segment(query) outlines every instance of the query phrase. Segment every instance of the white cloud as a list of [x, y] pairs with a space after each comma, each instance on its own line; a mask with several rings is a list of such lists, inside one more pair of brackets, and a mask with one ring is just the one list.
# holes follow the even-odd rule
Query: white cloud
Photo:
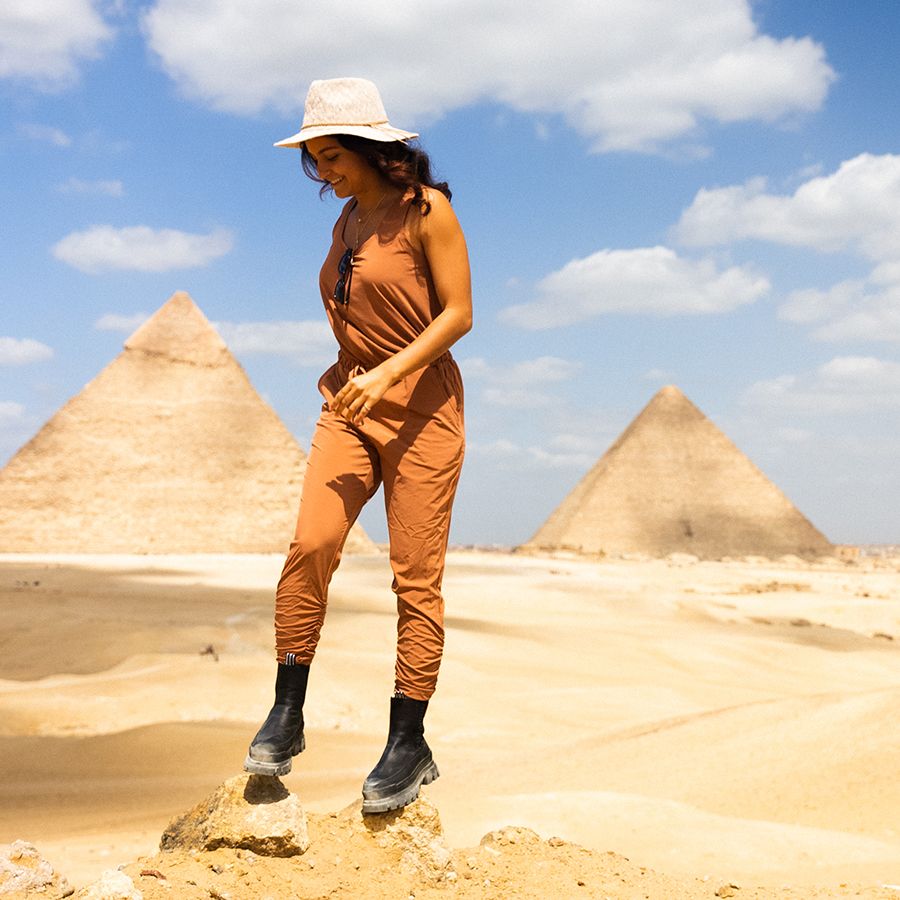
[[570, 433], [560, 433], [551, 438], [549, 443], [551, 448], [557, 451], [563, 451], [571, 453], [589, 454], [593, 456], [600, 452], [602, 448], [597, 437]]
[[482, 358], [469, 358], [461, 361], [460, 365], [466, 380], [482, 380], [486, 382], [482, 394], [483, 401], [491, 405], [525, 409], [552, 404], [557, 398], [541, 389], [548, 384], [556, 384], [573, 378], [580, 368], [580, 364], [556, 357], [544, 356], [529, 360], [525, 360], [509, 365], [490, 365]]
[[572, 260], [561, 269], [543, 278], [537, 285], [538, 300], [508, 307], [501, 312], [501, 319], [524, 328], [537, 330], [573, 324], [610, 313], [645, 314], [662, 316], [723, 313], [754, 301], [769, 290], [768, 279], [744, 267], [733, 267], [720, 271], [713, 260], [690, 260], [682, 258], [669, 248], [659, 246], [626, 250], [601, 250], [586, 258]]
[[0, 6], [0, 78], [26, 79], [41, 88], [56, 89], [72, 83], [78, 77], [78, 66], [82, 61], [97, 58], [104, 43], [111, 39], [113, 32], [98, 12], [96, 3], [86, 0], [5, 0]]
[[97, 226], [84, 231], [71, 233], [56, 244], [52, 251], [56, 258], [84, 272], [93, 273], [115, 270], [128, 270], [148, 272], [160, 272], [205, 266], [228, 253], [232, 249], [234, 241], [231, 232], [220, 228], [209, 234], [195, 234], [169, 229], [154, 229], [144, 226], [117, 228], [110, 226]]
[[113, 313], [103, 315], [94, 324], [95, 330], [121, 332], [130, 334], [134, 331], [149, 318], [148, 314], [143, 312], [139, 312], [131, 315], [124, 315]]
[[825, 252], [850, 249], [876, 261], [900, 258], [900, 155], [880, 155], [862, 154], [841, 164], [836, 172], [807, 180], [790, 195], [769, 193], [764, 179], [754, 179], [742, 185], [700, 190], [691, 205], [682, 215], [675, 232], [680, 242], [693, 246], [721, 245], [744, 239], [757, 239], [786, 245], [809, 247]]
[[486, 403], [493, 406], [499, 406], [516, 409], [529, 409], [551, 405], [556, 401], [554, 395], [541, 391], [519, 387], [508, 386], [504, 387], [486, 387], [482, 392], [482, 400]]
[[871, 357], [846, 356], [834, 358], [811, 373], [789, 374], [753, 384], [741, 398], [746, 406], [771, 412], [808, 415], [829, 415], [855, 413], [870, 413], [878, 411], [900, 409], [900, 363]]
[[860, 155], [842, 163], [834, 173], [809, 178], [791, 194], [769, 193], [764, 179], [756, 179], [741, 185], [700, 191], [675, 228], [677, 238], [688, 245], [718, 245], [746, 239], [762, 240], [785, 245], [806, 247], [822, 252], [847, 251], [877, 263], [868, 277], [844, 280], [826, 289], [811, 288], [792, 292], [778, 311], [781, 319], [814, 326], [812, 336], [820, 340], [900, 341], [900, 155]]
[[238, 355], [264, 354], [286, 357], [302, 365], [319, 366], [333, 361], [335, 354], [335, 342], [332, 331], [325, 321], [302, 321], [244, 322], [239, 323], [215, 322], [214, 326], [232, 351]]
[[841, 312], [841, 311], [858, 302], [864, 294], [865, 282], [861, 280], [849, 280], [836, 285], [826, 291], [815, 289], [803, 289], [792, 292], [785, 303], [778, 309], [779, 318], [800, 324], [807, 324], [821, 321]]
[[535, 445], [522, 445], [506, 439], [497, 440], [483, 443], [475, 441], [467, 441], [467, 454], [492, 459], [506, 466], [537, 468], [572, 469], [585, 470], [596, 461], [597, 456], [590, 453], [566, 450], [550, 449]]
[[8, 337], [0, 337], [0, 366], [14, 366], [25, 365], [46, 360], [52, 358], [54, 354], [52, 348], [38, 341], [31, 339], [19, 339]]
[[467, 377], [474, 378], [489, 378], [494, 384], [515, 385], [525, 387], [552, 382], [564, 381], [573, 377], [580, 367], [579, 363], [552, 356], [544, 356], [533, 359], [521, 361], [508, 365], [490, 365], [483, 358], [475, 357], [465, 359], [460, 364]]
[[18, 403], [6, 401], [0, 401], [0, 423], [8, 423], [17, 421], [22, 419], [25, 411], [25, 407]]
[[468, 454], [473, 454], [502, 459], [515, 457], [522, 453], [522, 446], [504, 438], [500, 438], [493, 441], [485, 442], [480, 442], [476, 440], [468, 440], [466, 450]]
[[23, 123], [17, 126], [17, 130], [19, 134], [28, 139], [51, 144], [58, 147], [66, 147], [71, 146], [72, 140], [70, 136], [60, 129], [55, 127], [36, 123]]
[[104, 195], [118, 198], [124, 196], [124, 187], [121, 180], [101, 180], [87, 181], [72, 177], [58, 187], [59, 192], [65, 194], [88, 195]]
[[822, 175], [824, 171], [824, 165], [820, 162], [816, 162], [802, 168], [791, 176], [788, 180], [797, 183], [805, 181]]
[[779, 310], [779, 317], [785, 320], [805, 324], [817, 324], [812, 333], [816, 339], [827, 341], [886, 341], [900, 343], [900, 263], [886, 263], [877, 267], [866, 280], [854, 279], [838, 283], [827, 290], [810, 289], [793, 292]]
[[389, 5], [350, 0], [337, 5], [305, 5], [301, 16], [294, 4], [277, 0], [157, 0], [143, 17], [144, 32], [166, 71], [188, 95], [221, 110], [252, 114], [268, 106], [292, 115], [302, 108], [304, 92], [311, 79], [356, 73], [377, 81], [392, 118], [403, 128], [477, 101], [493, 100], [521, 112], [540, 115], [539, 126], [547, 126], [546, 116], [560, 115], [599, 150], [656, 150], [661, 143], [688, 135], [704, 120], [723, 122], [774, 119], [819, 108], [834, 77], [820, 45], [807, 38], [777, 40], [757, 32], [749, 0], [698, 0], [686, 5], [663, 0], [568, 0], [552, 5], [532, 0], [510, 3], [476, 3], [471, 0], [397, 0]]

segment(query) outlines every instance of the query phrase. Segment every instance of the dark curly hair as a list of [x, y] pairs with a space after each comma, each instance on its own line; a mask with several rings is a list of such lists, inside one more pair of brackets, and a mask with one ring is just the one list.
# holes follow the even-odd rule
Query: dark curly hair
[[[423, 188], [433, 188], [451, 199], [452, 194], [447, 182], [435, 182], [431, 169], [431, 162], [427, 153], [418, 145], [400, 141], [383, 142], [364, 138], [354, 135], [337, 134], [333, 137], [345, 148], [362, 156], [374, 168], [392, 184], [404, 190], [412, 189], [413, 197], [423, 215], [428, 215], [431, 205], [424, 195]], [[301, 161], [304, 172], [311, 179], [321, 183], [320, 195], [324, 196], [332, 187], [328, 182], [319, 177], [316, 164], [306, 145], [301, 146]]]

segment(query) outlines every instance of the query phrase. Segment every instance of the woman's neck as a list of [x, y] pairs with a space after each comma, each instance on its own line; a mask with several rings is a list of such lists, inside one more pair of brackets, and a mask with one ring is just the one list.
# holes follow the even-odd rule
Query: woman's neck
[[399, 194], [399, 189], [386, 180], [382, 179], [358, 193], [354, 195], [357, 215], [364, 219], [375, 212], [377, 208], [384, 205], [392, 199], [392, 195]]

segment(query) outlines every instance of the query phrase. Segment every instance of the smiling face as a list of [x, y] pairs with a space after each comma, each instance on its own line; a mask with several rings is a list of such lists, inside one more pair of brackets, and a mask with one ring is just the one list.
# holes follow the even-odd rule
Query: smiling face
[[305, 145], [316, 166], [319, 176], [330, 184], [336, 196], [340, 198], [357, 197], [379, 190], [381, 186], [381, 179], [378, 173], [363, 156], [342, 146], [336, 138], [332, 136], [310, 139]]

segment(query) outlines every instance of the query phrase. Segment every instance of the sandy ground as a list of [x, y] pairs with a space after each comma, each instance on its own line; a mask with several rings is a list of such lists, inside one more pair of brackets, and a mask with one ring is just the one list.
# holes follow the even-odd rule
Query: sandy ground
[[[717, 884], [741, 884], [741, 896], [900, 896], [900, 562], [699, 561], [591, 561], [459, 552], [451, 554], [445, 582], [449, 627], [440, 687], [428, 713], [428, 736], [443, 776], [428, 790], [452, 848], [474, 848], [485, 833], [514, 824], [575, 843], [616, 862], [617, 897], [713, 896]], [[272, 556], [118, 557], [39, 557], [0, 555], [0, 843], [28, 839], [75, 885], [87, 884], [105, 869], [154, 853], [165, 824], [240, 770], [247, 743], [270, 705], [273, 675], [270, 597], [282, 561]], [[337, 575], [307, 700], [307, 750], [284, 781], [311, 812], [326, 817], [352, 803], [383, 745], [392, 680], [395, 616], [387, 559], [347, 557]], [[511, 875], [503, 892], [483, 891], [483, 896], [516, 896]], [[650, 870], [668, 887], [641, 887]]]

